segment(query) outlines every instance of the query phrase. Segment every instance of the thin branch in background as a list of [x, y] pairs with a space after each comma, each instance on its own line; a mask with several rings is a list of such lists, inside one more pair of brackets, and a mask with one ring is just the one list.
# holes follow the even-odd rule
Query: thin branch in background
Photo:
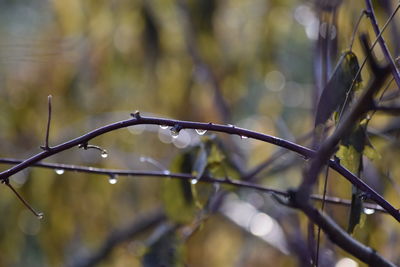
[[215, 74], [210, 65], [206, 63], [202, 57], [198, 47], [198, 43], [196, 38], [196, 34], [191, 17], [192, 17], [189, 10], [186, 2], [182, 0], [178, 1], [178, 7], [180, 12], [184, 36], [188, 52], [192, 60], [195, 67], [195, 71], [200, 75], [209, 83], [213, 90], [215, 106], [218, 110], [221, 116], [224, 123], [229, 123], [231, 120], [231, 113], [229, 108], [223, 96], [220, 84]]
[[380, 112], [381, 112], [397, 116], [398, 115], [400, 115], [400, 106], [396, 105], [391, 106], [385, 105], [376, 105], [374, 108], [375, 111]]
[[[275, 162], [287, 153], [290, 151], [284, 149], [280, 149], [274, 153], [267, 159], [263, 162], [253, 168], [243, 175], [243, 180], [248, 181], [253, 181], [257, 180], [257, 174], [258, 174], [266, 168], [273, 164]], [[295, 140], [296, 143], [301, 143], [307, 140], [313, 136], [314, 132], [315, 131], [311, 131], [307, 133], [300, 137]]]
[[[327, 188], [329, 172], [329, 168], [326, 168], [325, 178], [324, 183], [323, 195], [322, 199], [321, 212], [325, 211], [324, 210], [326, 198]], [[319, 225], [318, 229], [317, 238], [316, 257], [315, 262], [318, 267], [319, 264], [319, 258], [320, 240], [321, 232], [321, 228]]]
[[[377, 37], [379, 43], [383, 53], [385, 57], [388, 61], [391, 67], [392, 74], [396, 82], [399, 89], [400, 91], [400, 74], [399, 70], [398, 70], [394, 60], [390, 53], [385, 41], [380, 31], [372, 4], [371, 0], [366, 0], [365, 3], [366, 1], [367, 10], [366, 8], [367, 16], [370, 18], [371, 24]], [[395, 11], [396, 11], [400, 8], [400, 4], [399, 4]]]
[[366, 55], [363, 61], [360, 66], [360, 67], [355, 76], [353, 79], [352, 83], [347, 91], [346, 99], [345, 100], [341, 110], [340, 109], [339, 116], [339, 120], [340, 120], [343, 114], [344, 108], [349, 100], [349, 97], [350, 93], [353, 89], [366, 63], [369, 59], [369, 56], [372, 55], [372, 52], [377, 43], [378, 43], [379, 39], [382, 35], [400, 8], [400, 2], [398, 5], [391, 15], [387, 20], [379, 33], [366, 54]]
[[355, 39], [356, 34], [358, 30], [360, 24], [365, 14], [366, 16], [366, 11], [364, 10], [363, 9], [357, 21], [353, 31], [352, 36], [350, 43], [349, 50], [352, 51], [352, 49]]
[[5, 179], [7, 180], [3, 180], [2, 183], [4, 184], [11, 189], [11, 190], [17, 197], [25, 206], [27, 208], [39, 219], [43, 219], [44, 215], [43, 213], [39, 212], [38, 212], [22, 197], [14, 188], [9, 182], [9, 179]]
[[113, 249], [122, 243], [126, 242], [135, 238], [139, 235], [153, 228], [165, 220], [167, 219], [164, 213], [160, 211], [154, 211], [147, 214], [141, 216], [132, 223], [123, 229], [115, 230], [109, 235], [103, 243], [102, 246], [93, 252], [88, 256], [83, 258], [73, 259], [70, 266], [79, 267], [87, 267], [96, 266], [100, 262], [108, 257], [112, 253]]
[[51, 120], [52, 106], [52, 102], [51, 104], [52, 99], [52, 95], [49, 95], [48, 98], [48, 117], [46, 130], [45, 145], [39, 147], [44, 150], [49, 150], [51, 149], [49, 145], [49, 136]]

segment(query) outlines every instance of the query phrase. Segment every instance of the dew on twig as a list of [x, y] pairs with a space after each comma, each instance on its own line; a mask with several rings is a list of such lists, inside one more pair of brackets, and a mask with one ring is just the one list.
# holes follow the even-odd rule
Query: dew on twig
[[104, 149], [101, 153], [101, 157], [103, 158], [107, 158], [108, 156], [108, 152], [105, 150]]
[[170, 129], [171, 133], [171, 136], [176, 139], [177, 138], [179, 137], [180, 129], [181, 131], [180, 127], [175, 126]]
[[198, 179], [195, 178], [191, 180], [191, 184], [192, 184], [194, 185], [198, 183]]
[[248, 139], [248, 136], [245, 136], [243, 135], [239, 137], [242, 139]]
[[375, 210], [373, 209], [368, 208], [364, 208], [363, 212], [367, 215], [371, 215], [375, 213]]
[[64, 174], [65, 170], [63, 169], [55, 169], [55, 173], [59, 175], [60, 175]]
[[204, 135], [207, 131], [208, 130], [200, 129], [195, 129], [196, 133], [199, 135]]
[[109, 183], [112, 184], [112, 185], [117, 183], [118, 181], [117, 175], [113, 174], [114, 175], [110, 175], [109, 179]]
[[163, 129], [167, 129], [168, 127], [168, 125], [160, 125], [160, 128]]

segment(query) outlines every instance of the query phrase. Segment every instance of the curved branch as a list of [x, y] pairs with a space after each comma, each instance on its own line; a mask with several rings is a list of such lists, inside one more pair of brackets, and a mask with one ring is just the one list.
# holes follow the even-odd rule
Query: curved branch
[[[53, 147], [49, 150], [43, 151], [4, 171], [0, 173], [0, 180], [4, 180], [16, 173], [31, 166], [40, 161], [53, 155], [87, 142], [94, 138], [112, 131], [130, 126], [143, 124], [154, 125], [166, 125], [174, 128], [187, 129], [200, 129], [224, 133], [241, 136], [246, 136], [250, 138], [270, 143], [277, 146], [282, 147], [297, 153], [305, 158], [311, 158], [315, 156], [315, 151], [297, 144], [280, 138], [265, 134], [230, 125], [226, 125], [176, 120], [141, 116], [138, 112], [132, 118], [107, 125], [99, 128], [81, 136]], [[365, 193], [368, 197], [379, 205], [389, 213], [393, 217], [400, 222], [400, 212], [396, 209], [379, 194], [360, 179], [345, 168], [338, 162], [330, 159], [327, 164], [333, 169], [339, 173], [351, 183]]]

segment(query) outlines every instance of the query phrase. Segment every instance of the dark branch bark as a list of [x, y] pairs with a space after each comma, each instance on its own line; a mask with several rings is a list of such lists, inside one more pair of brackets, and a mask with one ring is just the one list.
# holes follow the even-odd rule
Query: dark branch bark
[[323, 214], [318, 210], [310, 205], [308, 202], [304, 202], [301, 197], [297, 199], [297, 193], [293, 193], [291, 202], [292, 206], [302, 211], [310, 220], [321, 228], [329, 238], [332, 242], [336, 244], [344, 250], [348, 252], [362, 261], [372, 266], [396, 266], [396, 265], [388, 261], [381, 256], [373, 249], [364, 245], [352, 237], [339, 226], [329, 217]]
[[[185, 121], [157, 118], [140, 116], [140, 115], [127, 120], [121, 121], [104, 126], [62, 144], [54, 146], [51, 150], [41, 152], [6, 170], [0, 173], [0, 180], [4, 180], [16, 173], [31, 166], [48, 157], [84, 143], [88, 143], [91, 139], [115, 130], [135, 125], [145, 124], [156, 125], [165, 125], [173, 127], [177, 125], [183, 129], [200, 129], [247, 137], [273, 144], [287, 149], [297, 153], [306, 158], [311, 158], [315, 156], [315, 151], [286, 140], [272, 136], [229, 125], [224, 125], [209, 123], [204, 123]], [[383, 208], [400, 223], [400, 213], [389, 203], [381, 196], [364, 182], [334, 160], [329, 160], [328, 165], [333, 169], [339, 173], [350, 182], [366, 194], [371, 199]]]
[[[61, 169], [65, 171], [89, 173], [91, 174], [104, 175], [110, 176], [114, 175], [132, 177], [147, 177], [170, 178], [189, 180], [196, 178], [196, 177], [189, 174], [179, 173], [172, 173], [168, 171], [138, 171], [130, 170], [110, 169], [90, 167], [74, 165], [53, 163], [47, 163], [40, 162], [31, 166], [36, 167], [57, 170]], [[286, 197], [290, 195], [285, 191], [274, 189], [248, 182], [215, 178], [204, 176], [199, 182], [228, 184], [240, 188], [248, 188], [257, 190], [266, 193], [272, 193]], [[337, 197], [327, 196], [326, 201], [327, 203], [345, 206], [351, 206], [351, 200], [343, 199]], [[388, 213], [383, 208], [378, 205], [371, 203], [364, 203], [364, 207], [384, 213]], [[0, 158], [0, 164], [17, 164], [22, 162], [22, 160], [4, 158]], [[317, 201], [322, 201], [323, 197], [319, 195], [311, 195], [311, 199]]]

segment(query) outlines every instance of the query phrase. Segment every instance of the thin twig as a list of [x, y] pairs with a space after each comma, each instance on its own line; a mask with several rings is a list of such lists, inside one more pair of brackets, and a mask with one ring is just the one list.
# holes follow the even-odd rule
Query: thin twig
[[376, 105], [374, 108], [375, 111], [382, 112], [393, 115], [400, 115], [400, 106], [392, 106], [380, 105]]
[[3, 179], [3, 183], [12, 190], [12, 191], [17, 197], [25, 206], [27, 208], [38, 218], [41, 219], [43, 218], [43, 213], [39, 212], [38, 212], [22, 197], [14, 188], [11, 184], [10, 184], [8, 179], [4, 180]]
[[[62, 170], [66, 171], [86, 173], [109, 176], [114, 175], [132, 177], [148, 177], [171, 178], [186, 180], [191, 180], [196, 177], [189, 174], [179, 173], [172, 173], [168, 170], [154, 171], [146, 171], [128, 170], [114, 169], [100, 168], [77, 165], [37, 162], [30, 167], [36, 167], [55, 170]], [[267, 193], [272, 193], [283, 196], [288, 197], [288, 193], [285, 191], [274, 189], [263, 186], [257, 185], [253, 183], [236, 180], [225, 179], [221, 179], [205, 176], [201, 180], [201, 182], [210, 183], [218, 183], [236, 186], [239, 188], [249, 188], [261, 191]], [[336, 197], [326, 196], [325, 201], [329, 203], [345, 206], [351, 206], [351, 200], [343, 199]], [[0, 164], [18, 164], [22, 162], [22, 160], [7, 158], [0, 158]], [[371, 203], [365, 203], [365, 207], [377, 211], [384, 213], [388, 213], [383, 208], [378, 205]], [[323, 201], [323, 196], [319, 195], [311, 195], [311, 199], [318, 201]]]
[[[400, 75], [399, 70], [398, 70], [394, 60], [390, 53], [385, 41], [380, 31], [374, 11], [371, 0], [366, 0], [367, 12], [367, 16], [370, 18], [371, 24], [373, 28], [378, 40], [383, 53], [383, 54], [388, 61], [391, 67], [392, 74], [396, 82], [399, 89], [400, 89]], [[395, 11], [396, 11], [400, 8], [400, 4], [399, 4]]]
[[[324, 183], [323, 195], [322, 199], [321, 212], [325, 211], [324, 210], [326, 198], [327, 188], [329, 172], [329, 168], [326, 168], [325, 178]], [[318, 227], [317, 240], [316, 254], [316, 258], [315, 262], [318, 267], [319, 264], [319, 258], [320, 240], [321, 232], [321, 228], [320, 226]]]
[[44, 150], [49, 150], [51, 149], [49, 145], [49, 136], [51, 120], [52, 108], [52, 102], [51, 104], [52, 99], [52, 95], [49, 95], [48, 98], [48, 117], [46, 130], [45, 145], [39, 147], [43, 149]]
[[355, 37], [357, 32], [362, 19], [366, 13], [363, 9], [357, 21], [353, 31], [352, 36], [350, 43], [349, 50], [352, 51], [353, 43], [354, 45]]

